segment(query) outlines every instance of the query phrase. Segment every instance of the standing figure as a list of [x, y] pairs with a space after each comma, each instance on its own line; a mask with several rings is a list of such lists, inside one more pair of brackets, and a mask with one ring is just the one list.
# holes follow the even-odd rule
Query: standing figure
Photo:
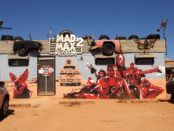
[[29, 73], [28, 69], [26, 69], [23, 74], [18, 77], [17, 77], [12, 73], [9, 74], [10, 77], [13, 84], [14, 91], [13, 96], [13, 98], [30, 98], [30, 94], [31, 92], [28, 88], [26, 82], [26, 81], [28, 78]]
[[155, 86], [152, 84], [146, 79], [144, 79], [143, 81], [142, 79], [141, 88], [142, 94], [142, 98], [156, 98], [156, 96], [157, 96], [163, 92], [164, 90], [164, 89], [158, 86]]

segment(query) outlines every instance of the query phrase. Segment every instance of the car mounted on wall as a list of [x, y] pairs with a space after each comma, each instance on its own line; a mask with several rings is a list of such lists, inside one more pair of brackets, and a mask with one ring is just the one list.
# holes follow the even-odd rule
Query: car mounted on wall
[[27, 56], [29, 52], [30, 53], [40, 53], [40, 52], [42, 49], [42, 44], [41, 43], [37, 41], [27, 40], [23, 40], [19, 41], [14, 41], [13, 50], [13, 51], [19, 55], [20, 56]]
[[1, 38], [2, 41], [14, 41], [13, 46], [13, 52], [18, 54], [20, 56], [27, 56], [29, 52], [30, 53], [40, 53], [40, 52], [42, 49], [42, 44], [40, 42], [36, 41], [28, 40], [24, 40], [22, 37], [18, 36], [14, 37], [10, 35], [2, 35]]
[[121, 49], [120, 44], [118, 40], [110, 40], [110, 38], [106, 35], [101, 35], [98, 40], [94, 40], [89, 42], [89, 44], [91, 47], [89, 50], [93, 53], [102, 53], [102, 55], [109, 56], [113, 55], [115, 53], [120, 53]]
[[9, 94], [7, 90], [4, 85], [4, 82], [2, 81], [0, 81], [0, 118], [4, 118], [8, 113], [9, 101]]

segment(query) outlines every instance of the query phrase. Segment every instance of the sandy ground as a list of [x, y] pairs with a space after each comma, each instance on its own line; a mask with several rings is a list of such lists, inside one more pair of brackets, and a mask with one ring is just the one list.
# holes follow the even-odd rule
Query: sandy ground
[[[139, 102], [131, 103], [130, 101], [126, 102], [119, 102], [115, 100], [74, 100], [60, 99], [56, 97], [38, 97], [40, 98], [31, 99], [30, 101], [31, 107], [10, 107], [9, 115], [4, 119], [0, 122], [0, 131], [117, 131], [115, 130], [124, 131], [174, 131], [174, 104], [165, 101], [165, 102], [150, 101], [146, 102]], [[20, 102], [29, 102], [26, 100], [17, 100]]]

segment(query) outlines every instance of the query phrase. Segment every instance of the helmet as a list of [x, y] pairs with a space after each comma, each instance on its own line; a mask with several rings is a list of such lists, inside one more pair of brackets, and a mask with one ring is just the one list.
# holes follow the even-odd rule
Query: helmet
[[125, 64], [125, 58], [123, 54], [117, 54], [116, 59], [116, 64], [119, 66], [124, 66]]

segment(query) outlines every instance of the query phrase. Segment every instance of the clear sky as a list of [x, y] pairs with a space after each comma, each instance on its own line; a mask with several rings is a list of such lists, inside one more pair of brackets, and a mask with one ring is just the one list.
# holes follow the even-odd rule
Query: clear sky
[[[0, 30], [0, 35], [4, 34], [9, 35], [17, 36], [21, 36], [25, 39], [29, 39], [29, 33], [31, 34], [33, 40], [46, 40], [49, 32], [49, 28], [52, 27], [52, 32], [56, 34], [60, 33], [63, 30], [70, 30], [78, 37], [82, 37], [86, 35], [91, 35], [96, 34], [95, 40], [102, 34], [108, 35], [112, 39], [114, 39], [116, 35], [120, 36], [124, 36], [128, 37], [132, 34], [137, 34], [140, 38], [145, 37], [150, 34], [157, 34], [158, 32], [156, 31], [160, 26], [162, 20], [168, 19], [167, 32], [167, 53], [166, 57], [174, 59], [174, 36], [174, 0], [0, 0], [0, 20], [4, 21], [3, 27], [12, 27], [14, 30]], [[162, 40], [163, 38], [162, 29], [160, 33]]]

